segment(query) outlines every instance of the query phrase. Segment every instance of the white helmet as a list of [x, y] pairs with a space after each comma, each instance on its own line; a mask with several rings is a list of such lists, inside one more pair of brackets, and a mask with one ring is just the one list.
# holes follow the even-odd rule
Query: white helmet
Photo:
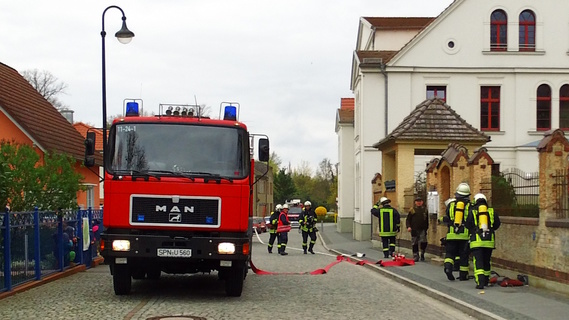
[[281, 210], [283, 206], [281, 204], [277, 204], [275, 208], [275, 210], [279, 211], [280, 210]]
[[309, 201], [305, 201], [304, 204], [304, 206], [311, 206], [311, 202]]
[[487, 202], [486, 196], [484, 194], [480, 193], [479, 193], [474, 196], [474, 201], [475, 203], [482, 199], [485, 201], [483, 202]]
[[284, 204], [282, 207], [282, 209], [289, 209], [289, 205], [288, 204]]
[[460, 195], [465, 196], [469, 196], [470, 194], [470, 188], [468, 184], [466, 183], [460, 183], [457, 188], [456, 191], [457, 194]]
[[380, 200], [380, 203], [383, 204], [389, 203], [392, 201], [390, 200], [386, 197], [382, 197]]
[[456, 201], [456, 199], [454, 198], [450, 198], [448, 199], [444, 202], [444, 203], [447, 208], [451, 202]]

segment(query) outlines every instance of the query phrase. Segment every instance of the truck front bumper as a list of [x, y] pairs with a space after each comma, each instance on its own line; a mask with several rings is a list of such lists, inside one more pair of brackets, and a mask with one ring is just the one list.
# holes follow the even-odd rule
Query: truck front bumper
[[[170, 259], [168, 258], [199, 260], [247, 260], [250, 254], [250, 247], [249, 238], [243, 237], [193, 237], [189, 238], [154, 235], [107, 234], [102, 234], [101, 238], [104, 242], [104, 248], [101, 253], [106, 260], [111, 261], [118, 257], [125, 258], [159, 258]], [[113, 243], [118, 240], [123, 245], [121, 250], [113, 249]]]

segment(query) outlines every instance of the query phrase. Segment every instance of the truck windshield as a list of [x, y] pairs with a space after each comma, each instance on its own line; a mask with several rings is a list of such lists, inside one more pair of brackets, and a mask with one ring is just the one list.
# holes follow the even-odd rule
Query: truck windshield
[[109, 173], [119, 172], [122, 176], [130, 172], [144, 172], [168, 175], [174, 173], [195, 174], [200, 176], [211, 175], [233, 178], [247, 177], [249, 168], [249, 151], [247, 134], [245, 130], [238, 128], [201, 125], [142, 123], [120, 123], [112, 127], [109, 134]]

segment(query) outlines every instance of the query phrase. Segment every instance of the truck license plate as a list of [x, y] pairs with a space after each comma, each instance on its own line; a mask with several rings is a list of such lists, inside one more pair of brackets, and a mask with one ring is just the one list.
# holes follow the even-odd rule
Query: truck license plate
[[178, 257], [182, 258], [191, 257], [191, 249], [178, 249], [162, 248], [158, 248], [157, 251], [157, 256], [160, 257]]

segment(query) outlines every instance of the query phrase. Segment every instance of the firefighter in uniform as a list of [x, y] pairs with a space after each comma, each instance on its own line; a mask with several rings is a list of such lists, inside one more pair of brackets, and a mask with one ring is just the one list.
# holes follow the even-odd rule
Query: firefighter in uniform
[[288, 204], [284, 204], [279, 214], [277, 226], [277, 239], [278, 243], [277, 246], [279, 255], [289, 255], [285, 252], [288, 241], [288, 233], [291, 229], [290, 222], [288, 218], [288, 211], [289, 207]]
[[313, 250], [316, 240], [316, 227], [317, 217], [314, 211], [311, 207], [311, 202], [307, 200], [304, 204], [304, 208], [300, 216], [299, 220], [302, 233], [302, 240], [303, 238], [302, 247], [305, 255], [307, 252], [307, 242], [309, 236], [310, 238], [310, 245], [308, 246], [308, 250], [311, 254], [315, 254]]
[[[428, 212], [423, 200], [421, 197], [417, 197], [414, 203], [414, 207], [410, 210], [406, 220], [406, 224], [408, 232], [411, 232], [412, 240], [412, 248], [414, 260], [416, 262], [420, 260], [425, 262], [425, 251], [427, 247], [427, 230], [429, 226], [429, 221]], [[420, 257], [419, 254], [419, 245], [420, 247]]]
[[275, 211], [271, 213], [270, 218], [269, 235], [268, 248], [268, 252], [272, 254], [273, 245], [277, 237], [277, 233], [278, 217], [280, 212], [282, 208], [282, 204], [277, 204], [275, 208]]
[[501, 223], [498, 215], [494, 212], [493, 208], [489, 208], [485, 195], [479, 193], [474, 196], [474, 203], [471, 207], [465, 224], [470, 231], [470, 247], [473, 256], [474, 274], [477, 289], [483, 289], [488, 283], [491, 273], [491, 258], [492, 252], [495, 247], [495, 231], [499, 228]]
[[[371, 214], [379, 218], [379, 234], [382, 240], [384, 259], [394, 255], [396, 243], [395, 244], [396, 236], [400, 229], [400, 214], [396, 209], [390, 206], [391, 200], [385, 197], [381, 197], [379, 204], [375, 204], [371, 210]], [[382, 208], [378, 207], [382, 204]]]
[[453, 273], [455, 269], [456, 257], [459, 256], [459, 280], [463, 281], [468, 280], [469, 264], [469, 232], [465, 225], [465, 223], [471, 205], [470, 200], [470, 186], [466, 183], [460, 183], [456, 189], [454, 201], [450, 202], [446, 209], [446, 214], [443, 218], [443, 222], [448, 225], [445, 248], [444, 271], [450, 281], [455, 280]]

